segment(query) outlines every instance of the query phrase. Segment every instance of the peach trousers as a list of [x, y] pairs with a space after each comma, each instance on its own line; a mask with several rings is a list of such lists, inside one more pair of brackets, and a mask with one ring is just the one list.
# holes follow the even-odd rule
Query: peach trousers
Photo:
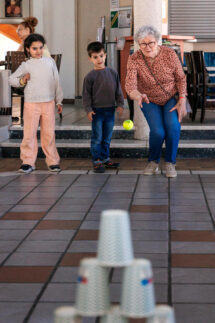
[[40, 120], [40, 131], [41, 143], [42, 149], [46, 157], [46, 163], [48, 166], [52, 165], [56, 165], [60, 163], [60, 158], [57, 151], [55, 143], [55, 104], [53, 100], [49, 102], [33, 103], [29, 102], [25, 102], [24, 107], [24, 136], [20, 148], [20, 157], [23, 163], [24, 164], [28, 164], [32, 166], [35, 166], [38, 150], [37, 135], [37, 131]]

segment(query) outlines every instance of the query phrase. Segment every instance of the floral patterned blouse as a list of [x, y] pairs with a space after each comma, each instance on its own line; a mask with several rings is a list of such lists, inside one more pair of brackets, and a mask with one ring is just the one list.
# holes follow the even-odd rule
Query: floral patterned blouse
[[134, 54], [129, 57], [127, 67], [127, 73], [125, 85], [126, 92], [129, 94], [134, 90], [137, 90], [141, 93], [145, 93], [148, 97], [149, 101], [159, 105], [163, 105], [172, 97], [177, 93], [179, 93], [179, 96], [187, 93], [186, 78], [182, 66], [178, 57], [174, 50], [168, 47], [164, 46], [160, 46], [160, 51], [152, 63], [149, 58], [145, 57], [149, 66], [156, 78], [162, 86], [168, 93], [164, 92], [154, 79], [145, 62], [142, 55], [141, 50], [136, 51]]

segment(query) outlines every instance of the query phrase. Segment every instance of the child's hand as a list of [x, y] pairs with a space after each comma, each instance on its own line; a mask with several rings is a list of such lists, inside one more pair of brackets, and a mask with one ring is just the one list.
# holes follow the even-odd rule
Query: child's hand
[[30, 74], [28, 73], [26, 74], [22, 77], [22, 79], [24, 84], [26, 84], [29, 79], [30, 81]]
[[117, 111], [120, 117], [122, 116], [123, 112], [124, 109], [121, 107], [117, 107], [116, 111]]
[[62, 105], [58, 104], [57, 107], [57, 113], [60, 114], [62, 113], [63, 109]]
[[88, 113], [87, 116], [90, 122], [91, 121], [93, 120], [93, 115], [97, 114], [93, 111], [92, 111]]

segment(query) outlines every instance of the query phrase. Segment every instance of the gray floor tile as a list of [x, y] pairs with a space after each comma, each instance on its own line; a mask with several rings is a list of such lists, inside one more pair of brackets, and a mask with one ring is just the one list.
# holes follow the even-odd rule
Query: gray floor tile
[[50, 252], [52, 253], [63, 252], [66, 248], [68, 244], [68, 241], [58, 241], [54, 240], [56, 241], [45, 241], [45, 244], [44, 241], [24, 241], [21, 245], [17, 250], [17, 252], [33, 252], [31, 253], [38, 252], [43, 253]]
[[192, 205], [187, 205], [187, 206], [182, 205], [180, 206], [170, 206], [170, 209], [171, 213], [174, 212], [193, 212], [191, 213], [195, 212], [199, 213], [200, 212], [206, 212], [208, 211], [206, 205], [200, 206], [196, 205], [198, 206]]
[[90, 206], [92, 203], [92, 198], [78, 198], [74, 199], [62, 197], [57, 203], [56, 206], [63, 205], [73, 206], [74, 205], [85, 205]]
[[51, 205], [23, 205], [19, 204], [21, 205], [17, 205], [9, 211], [13, 212], [45, 212], [49, 209]]
[[168, 267], [168, 254], [156, 254], [139, 252], [134, 252], [136, 258], [142, 258], [150, 260], [152, 262], [152, 266], [155, 268], [156, 267], [161, 267], [165, 268]]
[[28, 236], [27, 240], [31, 240], [48, 241], [46, 240], [51, 241], [55, 240], [60, 241], [66, 241], [70, 240], [73, 236], [75, 232], [74, 230], [35, 230]]
[[211, 323], [215, 322], [215, 308], [214, 304], [202, 304], [196, 303], [198, 304], [173, 304], [175, 310], [177, 323], [194, 323], [192, 322], [199, 323]]
[[173, 284], [172, 287], [172, 295], [173, 303], [198, 303], [211, 304], [215, 304], [215, 285], [209, 285], [203, 284], [205, 285], [183, 284]]
[[4, 323], [8, 322], [15, 323], [23, 323], [25, 317], [28, 312], [33, 304], [31, 303], [24, 303], [18, 302], [20, 303], [13, 302], [7, 303], [4, 302], [0, 303], [0, 323]]
[[80, 228], [80, 230], [92, 230], [90, 229], [94, 230], [98, 230], [99, 228], [100, 222], [98, 221], [87, 221], [87, 218], [83, 223]]
[[195, 221], [204, 222], [211, 222], [211, 219], [209, 213], [194, 213], [190, 212], [186, 213], [179, 212], [177, 213], [172, 213], [171, 216], [171, 221], [182, 221], [182, 222], [186, 221], [191, 222]]
[[86, 220], [89, 221], [100, 221], [101, 217], [101, 212], [91, 212], [93, 213], [89, 212], [87, 215]]
[[53, 302], [51, 303], [38, 303], [31, 316], [29, 321], [27, 322], [32, 323], [53, 323], [54, 314], [54, 310], [59, 307], [64, 306], [71, 306], [71, 304], [70, 302], [64, 303], [63, 302], [57, 303]]
[[17, 252], [12, 254], [5, 264], [7, 266], [54, 266], [57, 262], [59, 259], [61, 255], [61, 253], [37, 253]]
[[19, 241], [23, 239], [29, 232], [29, 230], [0, 230], [0, 241]]
[[72, 213], [68, 212], [49, 212], [44, 218], [44, 220], [82, 220], [84, 218], [85, 214], [84, 212], [76, 212]]
[[70, 283], [72, 284], [66, 283], [50, 283], [44, 293], [40, 301], [43, 302], [73, 302], [75, 301], [76, 289], [77, 284]]
[[68, 252], [76, 253], [79, 252], [96, 252], [97, 250], [98, 241], [89, 241], [85, 240], [83, 241], [73, 241], [71, 245], [68, 250]]
[[180, 221], [181, 222], [172, 221], [171, 224], [171, 229], [174, 230], [213, 230], [213, 227], [212, 222], [196, 222], [198, 221], [192, 222], [187, 222], [189, 221], [184, 222]]
[[138, 240], [136, 241], [167, 241], [168, 239], [168, 232], [166, 231], [161, 231], [155, 230], [157, 231], [149, 230], [134, 230], [136, 231], [132, 231], [132, 240], [134, 241]]
[[8, 252], [9, 253], [14, 250], [19, 243], [19, 241], [0, 241], [0, 253]]
[[131, 226], [132, 230], [165, 230], [163, 231], [168, 230], [168, 222], [166, 221], [137, 221], [131, 220]]
[[134, 241], [133, 245], [134, 247], [134, 251], [137, 253], [167, 253], [168, 251], [168, 243], [163, 241]]
[[25, 284], [5, 283], [0, 283], [0, 301], [3, 302], [17, 302], [18, 299], [20, 303], [21, 302], [24, 302], [22, 301], [29, 302], [34, 301], [36, 297], [40, 291], [42, 287], [42, 284], [29, 284], [25, 283]]
[[149, 199], [167, 199], [168, 197], [168, 192], [143, 192], [145, 193], [137, 191], [136, 191], [134, 195], [134, 198], [137, 199], [144, 199], [142, 198]]
[[8, 253], [0, 253], [0, 263], [1, 263], [5, 260], [8, 255]]
[[215, 246], [215, 242], [172, 242], [171, 247], [171, 252], [175, 254], [214, 254]]
[[0, 204], [0, 216], [4, 215], [4, 213], [5, 213], [14, 205], [7, 205], [9, 204], [5, 205]]
[[39, 222], [37, 221], [33, 221], [15, 220], [1, 220], [0, 224], [1, 230], [6, 229], [22, 229], [20, 230], [27, 229], [31, 229]]
[[168, 213], [130, 213], [130, 219], [136, 221], [168, 221]]
[[51, 210], [54, 212], [59, 212], [57, 213], [62, 212], [84, 212], [88, 211], [89, 207], [88, 205], [57, 205], [59, 206], [54, 206]]
[[154, 198], [135, 198], [132, 203], [132, 205], [168, 205], [168, 199], [162, 198], [164, 199], [156, 198], [158, 199]]
[[195, 193], [189, 192], [191, 193], [187, 192], [188, 193], [184, 192], [177, 192], [174, 190], [172, 190], [170, 194], [170, 198], [173, 199], [184, 199], [197, 200], [201, 199], [200, 200], [204, 199], [204, 196], [202, 191], [200, 192], [193, 192]]
[[177, 284], [178, 282], [179, 284], [183, 282], [183, 284], [187, 283], [192, 284], [215, 284], [215, 269], [213, 268], [172, 268], [172, 282]]
[[51, 282], [60, 283], [75, 283], [77, 282], [79, 267], [59, 267], [53, 277]]

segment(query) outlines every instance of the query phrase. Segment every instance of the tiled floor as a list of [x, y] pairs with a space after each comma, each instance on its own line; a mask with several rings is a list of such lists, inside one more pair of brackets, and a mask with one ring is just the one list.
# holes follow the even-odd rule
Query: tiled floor
[[[100, 214], [102, 210], [118, 208], [128, 210], [130, 214], [134, 250], [136, 258], [143, 257], [152, 261], [157, 303], [169, 303], [175, 307], [177, 323], [215, 323], [215, 169], [213, 160], [184, 160], [178, 162], [179, 176], [175, 179], [167, 180], [163, 174], [151, 177], [144, 177], [141, 173], [146, 160], [122, 160], [122, 167], [117, 173], [89, 174], [90, 161], [62, 160], [63, 171], [57, 175], [52, 175], [47, 171], [40, 171], [46, 168], [42, 159], [38, 161], [38, 171], [29, 175], [20, 175], [13, 170], [19, 166], [19, 161], [2, 159], [0, 165], [0, 323], [53, 323], [53, 310], [63, 304], [73, 304], [75, 299], [76, 281], [79, 263], [82, 258], [96, 256]], [[110, 285], [111, 297], [112, 302], [119, 302], [122, 269], [115, 269]], [[85, 319], [84, 322], [94, 322], [96, 319]], [[133, 322], [144, 322], [144, 320], [133, 320]], [[85, 170], [85, 174], [79, 170]]]

